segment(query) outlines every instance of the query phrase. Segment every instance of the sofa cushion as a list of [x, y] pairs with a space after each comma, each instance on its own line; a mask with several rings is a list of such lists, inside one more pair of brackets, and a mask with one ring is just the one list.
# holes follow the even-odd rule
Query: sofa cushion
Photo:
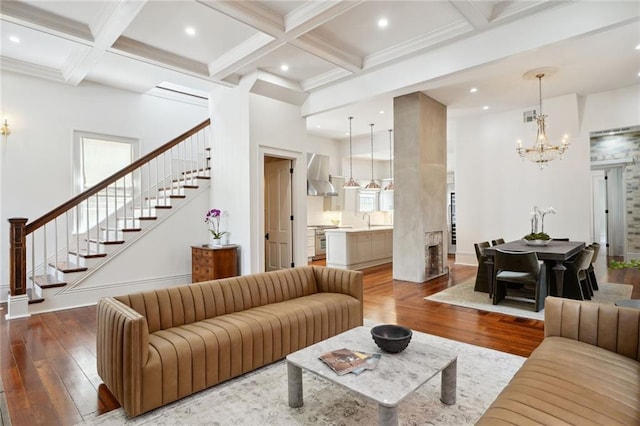
[[592, 425], [640, 425], [640, 363], [633, 359], [590, 344], [563, 337], [547, 337], [524, 364], [511, 381], [485, 413], [478, 424], [569, 424]]

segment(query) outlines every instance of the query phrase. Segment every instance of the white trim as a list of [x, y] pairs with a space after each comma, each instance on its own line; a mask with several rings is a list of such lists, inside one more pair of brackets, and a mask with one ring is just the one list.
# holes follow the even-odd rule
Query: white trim
[[625, 167], [631, 164], [635, 164], [635, 157], [625, 157], [623, 158], [608, 160], [591, 161], [591, 170], [603, 169], [617, 167]]
[[[299, 151], [294, 151], [267, 146], [258, 145], [258, 172], [256, 178], [256, 188], [264, 188], [264, 166], [265, 156], [277, 157], [293, 161], [294, 174], [292, 181], [292, 214], [294, 218], [294, 223], [292, 228], [293, 238], [293, 251], [294, 255], [292, 260], [295, 266], [307, 265], [306, 246], [306, 186], [301, 185], [301, 181], [306, 183], [306, 164], [303, 153]], [[265, 206], [264, 191], [258, 191], [257, 198], [257, 208], [253, 210], [253, 219], [258, 231], [255, 236], [251, 249], [252, 271], [265, 271], [265, 260], [264, 237], [265, 233], [264, 218], [264, 210]]]

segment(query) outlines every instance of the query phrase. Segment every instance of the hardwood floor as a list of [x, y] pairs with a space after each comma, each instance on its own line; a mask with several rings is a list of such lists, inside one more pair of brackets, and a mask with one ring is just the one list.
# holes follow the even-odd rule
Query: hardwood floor
[[[95, 306], [36, 315], [23, 319], [5, 321], [6, 305], [0, 311], [0, 373], [12, 425], [71, 425], [82, 421], [84, 416], [94, 412], [104, 413], [116, 408], [118, 404], [102, 383], [96, 372], [95, 345], [96, 321]], [[450, 262], [450, 274], [427, 283], [418, 284], [393, 280], [390, 264], [364, 270], [365, 318], [377, 322], [400, 323], [415, 330], [527, 357], [543, 338], [543, 322], [486, 312], [423, 300], [423, 297], [475, 278], [476, 267], [454, 265]], [[603, 261], [596, 269], [600, 281], [634, 284], [632, 297], [640, 299], [640, 269], [608, 271]]]

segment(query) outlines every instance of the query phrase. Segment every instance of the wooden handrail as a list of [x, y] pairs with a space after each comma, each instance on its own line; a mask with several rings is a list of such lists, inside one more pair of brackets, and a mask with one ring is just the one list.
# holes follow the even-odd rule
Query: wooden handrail
[[196, 133], [210, 125], [210, 119], [207, 119], [195, 127], [154, 150], [90, 188], [81, 193], [30, 223], [26, 227], [26, 235], [30, 234], [35, 230], [94, 195], [99, 191], [106, 188], [121, 178], [125, 176], [161, 154], [165, 152]]

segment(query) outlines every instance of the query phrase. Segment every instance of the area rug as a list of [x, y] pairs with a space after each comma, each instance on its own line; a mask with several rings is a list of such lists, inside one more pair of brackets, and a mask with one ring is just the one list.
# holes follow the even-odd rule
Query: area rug
[[[303, 372], [304, 405], [300, 408], [289, 408], [287, 396], [287, 372], [285, 361], [281, 361], [129, 420], [121, 408], [99, 416], [85, 419], [84, 425], [292, 425], [368, 425], [377, 424], [377, 405], [319, 377]], [[401, 425], [473, 425], [524, 362], [525, 358], [425, 334], [414, 333], [414, 338], [458, 353], [457, 375], [457, 403], [451, 406], [440, 403], [440, 375], [436, 376], [398, 406], [399, 420]]]
[[[497, 305], [493, 305], [488, 293], [474, 292], [474, 282], [467, 282], [448, 288], [423, 299], [427, 300], [450, 304], [464, 307], [533, 319], [544, 320], [544, 310], [537, 312], [533, 312], [533, 303], [528, 302], [515, 299], [505, 299]], [[595, 302], [612, 304], [616, 301], [630, 298], [634, 286], [625, 284], [607, 283], [599, 283], [599, 290], [595, 292], [595, 297], [590, 301]]]

